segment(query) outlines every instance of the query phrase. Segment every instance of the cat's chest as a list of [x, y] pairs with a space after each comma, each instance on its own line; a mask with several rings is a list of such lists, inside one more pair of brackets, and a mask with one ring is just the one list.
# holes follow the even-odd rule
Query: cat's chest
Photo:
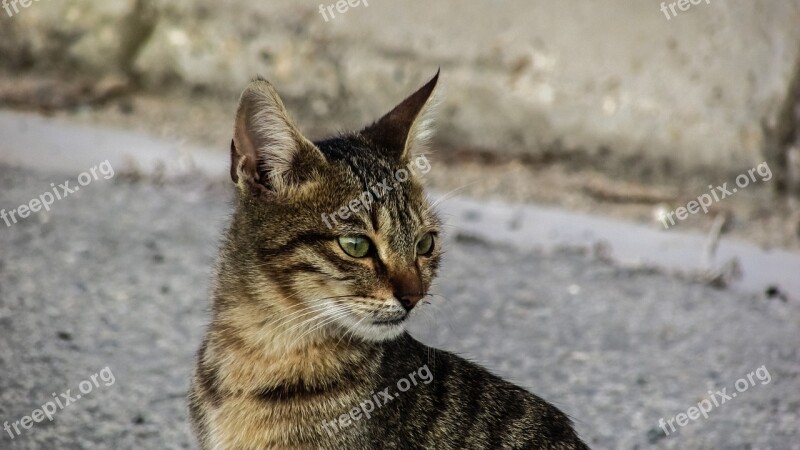
[[353, 386], [349, 388], [304, 397], [277, 399], [272, 395], [281, 395], [274, 392], [261, 396], [230, 397], [211, 413], [211, 431], [210, 440], [212, 449], [314, 449], [337, 448], [360, 448], [353, 446], [364, 442], [366, 431], [365, 423], [351, 421], [344, 427], [340, 417], [350, 409], [346, 406], [358, 403], [359, 399], [370, 394], [366, 387]]

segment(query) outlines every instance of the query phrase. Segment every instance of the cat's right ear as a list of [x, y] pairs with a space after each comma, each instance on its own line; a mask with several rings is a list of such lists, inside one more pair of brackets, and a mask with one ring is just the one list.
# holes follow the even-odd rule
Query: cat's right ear
[[383, 150], [397, 157], [400, 161], [407, 162], [413, 157], [415, 152], [421, 151], [432, 134], [432, 119], [434, 106], [437, 101], [435, 93], [440, 74], [438, 70], [436, 75], [425, 85], [403, 101], [392, 110], [376, 122], [361, 131], [362, 135]]
[[254, 190], [258, 193], [265, 192], [273, 192], [283, 194], [297, 188], [314, 177], [325, 160], [324, 156], [314, 144], [302, 135], [290, 117], [277, 93], [270, 83], [262, 79], [255, 79], [242, 93], [237, 111], [233, 139], [231, 145], [231, 179], [242, 189]]

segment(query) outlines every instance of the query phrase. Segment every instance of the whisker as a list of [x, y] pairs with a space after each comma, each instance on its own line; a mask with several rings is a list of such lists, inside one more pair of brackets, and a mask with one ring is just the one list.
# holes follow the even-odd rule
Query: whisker
[[[367, 316], [363, 316], [360, 320], [356, 322], [356, 324], [351, 327], [349, 326], [347, 331], [337, 342], [336, 346], [340, 345], [339, 344], [348, 334], [355, 333], [356, 330], [358, 326], [361, 322], [367, 318]], [[351, 341], [348, 341], [348, 345], [349, 343]]]
[[291, 326], [290, 328], [283, 330], [274, 339], [277, 340], [285, 335], [291, 334], [293, 330], [298, 330], [302, 331], [305, 326], [311, 323], [314, 323], [319, 320], [319, 317], [315, 315], [315, 316], [307, 318], [300, 322]]
[[324, 310], [328, 306], [326, 303], [321, 305], [313, 305], [312, 307], [306, 308], [298, 314], [294, 314], [290, 317], [283, 317], [278, 319], [279, 323], [273, 323], [274, 328], [278, 328], [286, 326], [290, 323], [296, 320], [313, 314], [317, 314]]
[[277, 329], [277, 327], [286, 325], [290, 322], [299, 318], [322, 310], [330, 304], [335, 304], [334, 300], [329, 302], [321, 304], [316, 304], [307, 306], [297, 311], [295, 311], [285, 316], [281, 316], [270, 322], [263, 324], [266, 325], [274, 325]]
[[291, 348], [304, 337], [309, 334], [329, 324], [334, 322], [340, 318], [345, 316], [349, 313], [343, 310], [335, 313], [331, 316], [323, 320], [318, 324], [314, 327], [307, 331], [295, 340], [290, 346]]
[[[331, 306], [336, 307], [334, 306], [338, 306], [336, 304], [332, 304], [330, 305], [317, 305], [321, 308], [320, 309], [310, 312], [306, 315], [313, 313], [320, 313], [324, 312], [326, 307]], [[301, 324], [304, 323], [317, 319], [317, 318], [316, 314], [315, 316], [304, 320]], [[300, 324], [296, 324], [284, 331], [284, 333], [292, 330], [298, 327]]]
[[294, 311], [287, 315], [279, 317], [270, 322], [265, 322], [261, 325], [274, 325], [278, 327], [277, 322], [283, 320], [280, 324], [282, 326], [287, 324], [291, 321], [295, 320], [300, 317], [307, 315], [309, 311], [313, 312], [330, 304], [335, 304], [338, 299], [349, 297], [354, 297], [351, 295], [345, 295], [341, 296], [324, 297], [312, 301], [314, 302], [325, 301], [324, 303], [307, 305], [299, 310]]
[[425, 212], [431, 211], [435, 206], [444, 201], [450, 198], [454, 195], [459, 191], [476, 184], [481, 180], [477, 180], [470, 183], [468, 183], [462, 186], [452, 190], [444, 194], [435, 201], [427, 208]]
[[[297, 329], [301, 329], [309, 323], [313, 323], [318, 320], [324, 324], [331, 317], [325, 317], [320, 319], [316, 316], [304, 320], [300, 324], [296, 324], [289, 328], [281, 332], [278, 336], [279, 337], [289, 334], [293, 330]], [[339, 317], [340, 312], [337, 311], [335, 317]], [[301, 337], [308, 333], [306, 331]], [[313, 325], [311, 330], [313, 332]], [[294, 341], [297, 342], [299, 338]]]
[[348, 343], [349, 345], [352, 339], [355, 335], [356, 327], [367, 317], [365, 317], [360, 320], [360, 321], [356, 323], [352, 330], [353, 331], [348, 339]]
[[[457, 334], [454, 327], [450, 316], [441, 309], [441, 305], [437, 302], [428, 301], [427, 303], [431, 305], [434, 309], [435, 313], [441, 313], [445, 318], [446, 324], [449, 330], [455, 334]], [[449, 303], [450, 299], [441, 294], [435, 293], [429, 293], [428, 296], [441, 298], [441, 299]]]

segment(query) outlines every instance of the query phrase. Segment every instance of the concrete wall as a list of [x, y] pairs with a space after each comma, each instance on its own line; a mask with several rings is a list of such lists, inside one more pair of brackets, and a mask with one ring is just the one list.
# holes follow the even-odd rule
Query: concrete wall
[[[117, 69], [138, 74], [146, 85], [154, 88], [170, 80], [234, 94], [257, 72], [274, 81], [302, 124], [329, 128], [356, 127], [383, 112], [431, 76], [441, 66], [447, 94], [440, 113], [440, 139], [448, 144], [499, 152], [526, 153], [534, 157], [582, 154], [613, 161], [623, 170], [658, 168], [676, 172], [711, 171], [731, 174], [764, 160], [762, 122], [774, 121], [787, 94], [800, 52], [800, 0], [703, 0], [669, 19], [656, 0], [503, 0], [489, 1], [437, 0], [372, 0], [326, 21], [318, 11], [319, 2], [289, 0], [212, 2], [183, 0], [154, 3], [154, 15], [146, 0], [75, 1], [71, 2], [37, 2], [14, 17], [0, 19], [13, 37], [3, 45], [18, 47], [26, 42], [37, 66], [93, 68], [96, 73]], [[152, 35], [130, 32], [130, 23], [152, 24]], [[14, 62], [12, 48], [5, 51], [7, 61]], [[135, 3], [141, 7], [135, 15], [129, 12]], [[54, 36], [70, 36], [54, 44]]]

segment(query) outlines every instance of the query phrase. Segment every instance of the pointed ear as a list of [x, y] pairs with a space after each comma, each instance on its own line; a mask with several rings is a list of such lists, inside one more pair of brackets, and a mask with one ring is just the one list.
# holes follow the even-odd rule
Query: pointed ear
[[362, 135], [379, 147], [395, 155], [402, 161], [408, 161], [415, 148], [424, 145], [433, 132], [432, 127], [432, 112], [435, 101], [434, 93], [438, 82], [439, 70], [436, 75], [425, 85], [402, 102], [391, 111], [373, 124], [361, 131]]
[[241, 96], [237, 112], [233, 138], [231, 146], [231, 177], [237, 185], [261, 191], [283, 192], [311, 179], [321, 165], [325, 163], [324, 156], [315, 145], [303, 136], [289, 116], [280, 98], [270, 83], [262, 79], [256, 79], [246, 88]]

